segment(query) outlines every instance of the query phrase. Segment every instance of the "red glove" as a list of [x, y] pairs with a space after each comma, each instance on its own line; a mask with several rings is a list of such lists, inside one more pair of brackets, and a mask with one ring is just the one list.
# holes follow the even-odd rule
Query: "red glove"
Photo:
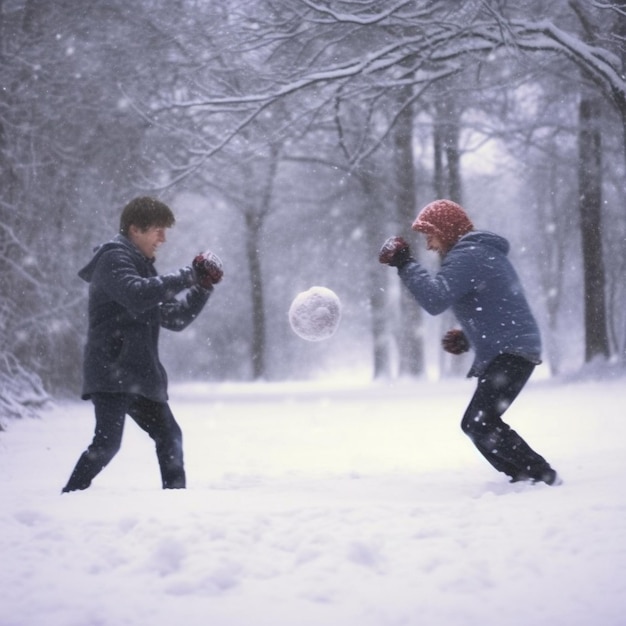
[[210, 251], [205, 252], [197, 255], [193, 260], [192, 265], [196, 278], [198, 284], [203, 288], [208, 289], [220, 282], [223, 276], [223, 269], [222, 262], [218, 256]]
[[442, 345], [444, 350], [452, 354], [458, 355], [468, 351], [470, 348], [470, 344], [462, 330], [458, 329], [452, 329], [447, 332], [442, 339]]
[[406, 264], [409, 260], [412, 260], [409, 245], [402, 237], [397, 236], [388, 238], [383, 245], [379, 253], [379, 262], [385, 264], [395, 267], [401, 267]]

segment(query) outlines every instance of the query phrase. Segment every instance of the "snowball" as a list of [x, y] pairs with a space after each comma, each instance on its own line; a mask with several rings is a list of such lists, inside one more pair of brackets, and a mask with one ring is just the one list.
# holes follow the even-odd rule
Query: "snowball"
[[327, 339], [333, 335], [339, 326], [341, 315], [341, 302], [337, 295], [330, 289], [318, 286], [314, 286], [296, 296], [291, 304], [288, 315], [292, 330], [300, 337], [308, 341], [319, 341]]

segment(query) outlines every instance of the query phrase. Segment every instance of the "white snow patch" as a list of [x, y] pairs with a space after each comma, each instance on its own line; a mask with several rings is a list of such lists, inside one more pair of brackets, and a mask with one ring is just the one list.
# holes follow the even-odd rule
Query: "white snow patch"
[[532, 382], [508, 411], [509, 423], [557, 468], [566, 482], [561, 486], [510, 484], [483, 460], [457, 426], [473, 389], [472, 381], [406, 382], [345, 388], [272, 385], [228, 387], [206, 385], [173, 389], [171, 405], [184, 431], [188, 490], [162, 491], [152, 441], [129, 420], [120, 453], [85, 492], [59, 493], [94, 427], [90, 403], [61, 403], [38, 419], [15, 420], [0, 437], [0, 555], [0, 625], [5, 626], [169, 626], [173, 624], [235, 626], [388, 626], [428, 624], [451, 626], [589, 626], [621, 626], [624, 622], [626, 543], [626, 457], [623, 452], [626, 424], [621, 408], [626, 398], [624, 378], [569, 383]]

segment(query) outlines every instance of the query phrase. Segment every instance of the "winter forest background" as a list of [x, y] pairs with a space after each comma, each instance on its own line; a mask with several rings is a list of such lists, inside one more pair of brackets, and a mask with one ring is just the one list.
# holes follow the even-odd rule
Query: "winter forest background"
[[[202, 317], [183, 334], [163, 333], [163, 359], [173, 380], [289, 380], [341, 375], [368, 378], [463, 375], [468, 361], [443, 357], [437, 341], [453, 320], [424, 316], [401, 292], [396, 274], [376, 262], [381, 243], [392, 234], [406, 235], [421, 260], [434, 268], [436, 261], [408, 228], [420, 207], [439, 196], [463, 203], [477, 226], [505, 235], [543, 332], [547, 373], [558, 375], [595, 360], [624, 361], [626, 325], [626, 208], [625, 204], [626, 54], [626, 0], [415, 0], [167, 0], [84, 2], [77, 0], [0, 0], [0, 415], [22, 414], [53, 395], [78, 393], [88, 289], [76, 276], [94, 246], [114, 236], [121, 207], [135, 195], [156, 195], [170, 204], [178, 218], [156, 263], [161, 273], [189, 264], [196, 252], [210, 248], [224, 260], [225, 276]], [[343, 324], [328, 342], [304, 343], [288, 328], [287, 311], [293, 296], [315, 284], [333, 288], [343, 301]]]

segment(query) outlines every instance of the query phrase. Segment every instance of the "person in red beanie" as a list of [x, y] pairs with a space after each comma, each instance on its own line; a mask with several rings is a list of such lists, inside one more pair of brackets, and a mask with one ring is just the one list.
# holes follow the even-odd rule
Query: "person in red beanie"
[[433, 276], [411, 256], [409, 244], [401, 237], [390, 237], [379, 252], [379, 262], [396, 268], [403, 283], [421, 306], [430, 314], [437, 315], [448, 309], [452, 310], [461, 327], [447, 332], [442, 341], [443, 348], [454, 355], [473, 349], [475, 357], [467, 377], [478, 377], [477, 387], [461, 421], [461, 426], [479, 451], [495, 469], [509, 476], [511, 482], [526, 481], [556, 485], [562, 482], [557, 473], [542, 456], [535, 452], [501, 417], [525, 386], [537, 364], [541, 362], [541, 340], [538, 326], [526, 299], [519, 278], [507, 255], [510, 247], [506, 239], [491, 232], [475, 230], [472, 222], [462, 207], [451, 200], [439, 199], [421, 209], [411, 228], [426, 235], [427, 249], [438, 252], [442, 262], [439, 271]]

